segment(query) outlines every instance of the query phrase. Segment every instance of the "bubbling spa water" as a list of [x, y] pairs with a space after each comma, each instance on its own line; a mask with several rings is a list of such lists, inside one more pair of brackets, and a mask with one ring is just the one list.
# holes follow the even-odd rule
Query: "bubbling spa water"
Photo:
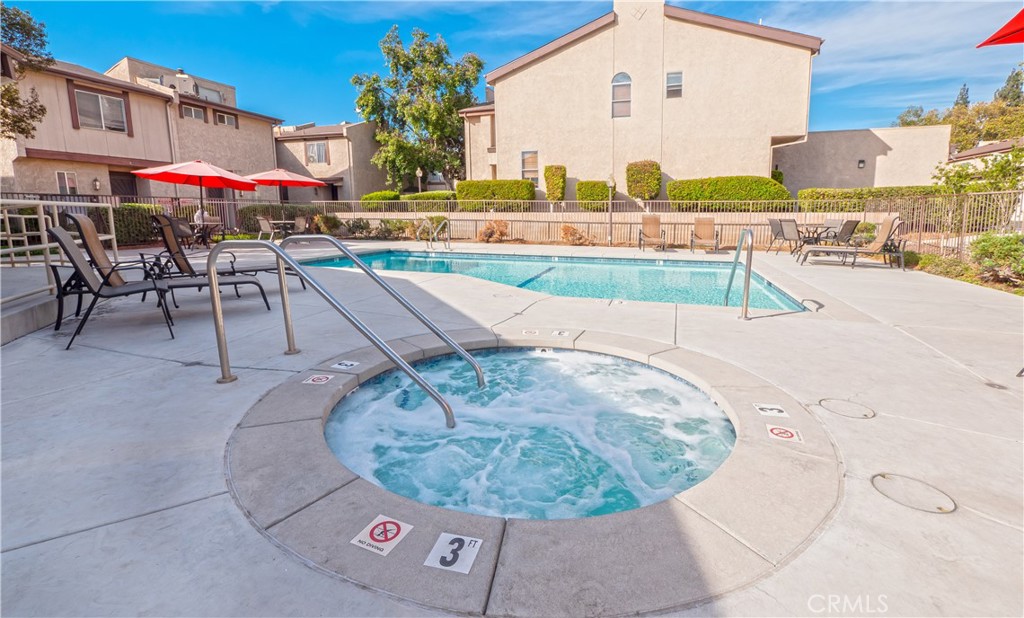
[[730, 455], [736, 436], [730, 420], [704, 393], [687, 382], [649, 366], [609, 356], [576, 351], [517, 349], [475, 352], [488, 380], [486, 388], [478, 389], [473, 369], [456, 356], [444, 356], [417, 363], [415, 368], [447, 398], [454, 410], [458, 426], [447, 430], [440, 408], [399, 370], [389, 371], [367, 382], [340, 402], [325, 425], [327, 444], [343, 464], [362, 477], [390, 491], [427, 504], [483, 515], [535, 519], [561, 519], [593, 516], [628, 510], [662, 501], [706, 479]]

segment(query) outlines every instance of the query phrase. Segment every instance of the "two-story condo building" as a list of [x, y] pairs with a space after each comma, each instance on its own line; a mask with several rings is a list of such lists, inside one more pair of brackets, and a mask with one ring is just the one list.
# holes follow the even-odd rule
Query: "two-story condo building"
[[316, 188], [302, 187], [282, 188], [282, 199], [303, 202], [322, 200], [358, 200], [363, 194], [383, 189], [386, 185], [386, 172], [371, 163], [370, 159], [380, 147], [375, 138], [376, 126], [372, 121], [319, 126], [313, 124], [275, 128], [278, 167], [323, 181], [328, 186]]

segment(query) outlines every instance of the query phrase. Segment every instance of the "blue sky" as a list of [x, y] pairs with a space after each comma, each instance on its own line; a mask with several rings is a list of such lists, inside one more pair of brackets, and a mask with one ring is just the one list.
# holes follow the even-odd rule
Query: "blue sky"
[[[239, 107], [285, 119], [287, 125], [311, 121], [321, 124], [360, 120], [354, 110], [355, 91], [348, 80], [356, 73], [384, 71], [378, 43], [393, 23], [399, 25], [406, 41], [413, 27], [444, 36], [456, 58], [471, 51], [484, 59], [487, 72], [611, 10], [611, 1], [548, 2], [538, 1], [498, 2], [463, 0], [448, 2], [377, 1], [371, 2], [12, 2], [46, 24], [53, 56], [102, 72], [127, 55], [237, 86]], [[908, 105], [949, 108], [963, 82], [969, 84], [972, 101], [987, 100], [1024, 56], [1021, 45], [974, 48], [1022, 8], [1020, 2], [987, 2], [982, 0], [930, 2], [851, 1], [847, 2], [671, 2], [672, 5], [824, 37], [821, 55], [814, 59], [810, 130], [825, 130], [887, 126]]]

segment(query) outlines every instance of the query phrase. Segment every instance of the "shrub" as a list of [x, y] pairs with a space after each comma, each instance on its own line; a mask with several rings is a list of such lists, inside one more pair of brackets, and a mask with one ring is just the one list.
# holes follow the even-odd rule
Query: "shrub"
[[1024, 234], [999, 235], [994, 232], [985, 232], [977, 237], [970, 245], [972, 261], [979, 266], [980, 272], [978, 276], [984, 280], [1019, 285], [1024, 279]]
[[569, 225], [563, 225], [561, 229], [561, 238], [563, 243], [576, 246], [589, 246], [594, 244], [594, 240], [573, 226]]
[[334, 235], [335, 233], [342, 225], [341, 221], [336, 216], [328, 214], [319, 214], [314, 216], [313, 221], [314, 229], [321, 234]]
[[347, 228], [349, 233], [356, 237], [364, 237], [369, 236], [371, 228], [368, 221], [363, 218], [356, 218], [347, 223]]
[[448, 211], [451, 206], [451, 202], [455, 200], [456, 196], [454, 191], [441, 190], [409, 194], [401, 196], [401, 201], [417, 202], [409, 205], [409, 209], [417, 212]]
[[580, 208], [584, 210], [595, 211], [606, 211], [610, 197], [614, 197], [615, 189], [614, 185], [610, 191], [606, 181], [578, 181], [576, 185], [576, 193]]
[[256, 233], [260, 230], [256, 217], [264, 216], [272, 220], [287, 220], [302, 215], [312, 218], [320, 213], [320, 208], [310, 205], [286, 205], [274, 203], [258, 204], [245, 206], [238, 209], [236, 224], [241, 231], [249, 233]]
[[918, 266], [919, 270], [933, 274], [950, 278], [959, 279], [965, 279], [969, 280], [973, 278], [973, 271], [970, 265], [952, 257], [943, 257], [930, 254], [926, 254], [921, 256]]
[[[155, 241], [159, 238], [152, 225], [151, 214], [164, 214], [164, 209], [158, 205], [138, 203], [123, 203], [119, 206], [112, 209], [116, 236], [118, 244], [131, 245], [143, 244]], [[90, 209], [90, 216], [97, 225], [97, 230], [106, 230], [107, 222], [106, 213], [97, 209]]]
[[758, 201], [791, 200], [792, 196], [785, 187], [770, 178], [755, 176], [723, 176], [717, 177], [670, 181], [667, 186], [668, 200], [675, 201]]
[[908, 268], [912, 269], [917, 268], [921, 261], [924, 256], [916, 252], [907, 250], [909, 251], [904, 251], [904, 265]]
[[877, 225], [870, 222], [860, 222], [854, 230], [853, 244], [858, 245], [865, 245], [875, 240]]
[[567, 174], [565, 165], [549, 165], [544, 167], [544, 175], [547, 201], [558, 202], [564, 201], [565, 197], [566, 181]]
[[860, 200], [905, 197], [915, 197], [937, 195], [943, 193], [942, 187], [930, 185], [920, 186], [870, 187], [854, 188], [806, 188], [799, 191], [797, 195], [798, 200]]
[[365, 194], [360, 198], [360, 202], [396, 201], [400, 199], [399, 191], [385, 190]]
[[784, 173], [780, 170], [771, 170], [771, 179], [775, 181], [780, 184], [784, 184]]
[[661, 170], [659, 162], [648, 160], [627, 163], [626, 171], [627, 193], [630, 197], [639, 200], [649, 200], [656, 199], [661, 193]]
[[509, 232], [508, 233], [509, 226], [508, 222], [503, 220], [496, 220], [492, 221], [488, 221], [482, 229], [478, 233], [477, 240], [481, 242], [494, 243], [502, 242], [508, 238]]
[[402, 238], [406, 232], [406, 226], [407, 222], [403, 220], [393, 219], [383, 219], [378, 222], [378, 227], [372, 232], [372, 237], [379, 240], [386, 240], [398, 238]]
[[465, 180], [458, 183], [456, 192], [458, 200], [522, 200], [531, 201], [535, 199], [535, 187], [532, 181], [528, 180]]

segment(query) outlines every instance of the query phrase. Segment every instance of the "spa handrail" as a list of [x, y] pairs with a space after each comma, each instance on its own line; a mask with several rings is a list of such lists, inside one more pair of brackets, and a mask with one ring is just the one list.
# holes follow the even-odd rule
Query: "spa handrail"
[[292, 257], [272, 242], [259, 240], [230, 240], [217, 243], [207, 256], [210, 295], [222, 375], [217, 383], [228, 383], [237, 380], [237, 376], [231, 374], [217, 272], [217, 257], [222, 251], [238, 248], [265, 248], [276, 254], [279, 285], [282, 303], [288, 347], [285, 354], [295, 354], [300, 351], [295, 347], [294, 336], [285, 270], [286, 264], [339, 313], [371, 343], [427, 393], [442, 408], [448, 428], [455, 428], [455, 420], [451, 406], [437, 390], [432, 386], [414, 369], [317, 281]]
[[478, 387], [483, 388], [486, 382], [481, 366], [471, 355], [421, 312], [403, 296], [385, 281], [353, 252], [340, 241], [332, 236], [324, 235], [293, 235], [281, 241], [280, 246], [282, 250], [291, 244], [298, 242], [322, 241], [330, 243], [339, 250], [368, 276], [373, 281], [407, 310], [434, 334], [447, 344], [450, 348], [473, 368], [477, 377]]
[[723, 306], [729, 306], [729, 297], [737, 268], [739, 257], [743, 249], [744, 241], [747, 241], [747, 258], [744, 265], [744, 284], [741, 313], [740, 318], [746, 320], [750, 319], [748, 313], [750, 285], [751, 279], [753, 251], [753, 230], [749, 228], [744, 228], [740, 233], [730, 272], [729, 278], [724, 297]]
[[416, 228], [415, 238], [419, 239], [419, 234], [425, 227], [429, 234], [426, 239], [427, 249], [433, 250], [433, 244], [438, 241], [441, 231], [447, 231], [448, 233], [444, 240], [444, 248], [451, 251], [450, 236], [450, 228], [448, 219], [444, 219], [440, 224], [435, 227], [432, 221], [428, 218], [424, 218]]

